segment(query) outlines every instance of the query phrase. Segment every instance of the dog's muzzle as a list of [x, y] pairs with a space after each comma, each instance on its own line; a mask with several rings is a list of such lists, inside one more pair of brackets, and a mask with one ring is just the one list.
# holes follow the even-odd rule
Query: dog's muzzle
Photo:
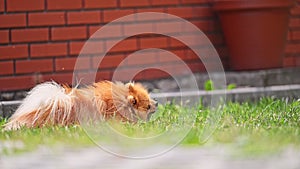
[[149, 121], [152, 115], [156, 112], [158, 104], [158, 103], [155, 99], [154, 101], [154, 105], [153, 103], [154, 107], [153, 109], [152, 107], [152, 111], [150, 111], [147, 115], [147, 121]]

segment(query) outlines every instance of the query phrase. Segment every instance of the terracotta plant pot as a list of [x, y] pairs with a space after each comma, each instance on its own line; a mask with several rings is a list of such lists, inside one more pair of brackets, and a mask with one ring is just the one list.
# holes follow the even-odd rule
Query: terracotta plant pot
[[294, 4], [294, 0], [218, 0], [214, 2], [213, 8], [217, 11], [220, 19], [227, 46], [229, 50], [230, 58], [230, 68], [234, 70], [249, 70], [275, 68], [282, 67], [284, 51], [285, 47], [288, 28], [288, 24], [290, 13], [290, 9]]

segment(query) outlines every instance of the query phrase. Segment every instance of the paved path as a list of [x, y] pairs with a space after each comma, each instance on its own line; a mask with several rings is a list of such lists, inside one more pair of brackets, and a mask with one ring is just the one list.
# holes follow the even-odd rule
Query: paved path
[[35, 152], [27, 153], [19, 155], [9, 156], [0, 156], [0, 168], [3, 169], [69, 169], [95, 169], [99, 168], [108, 169], [175, 169], [241, 169], [300, 169], [300, 152], [289, 148], [278, 154], [266, 157], [249, 158], [241, 157], [235, 157], [228, 155], [227, 150], [221, 147], [209, 148], [204, 147], [192, 148], [188, 148], [178, 147], [163, 155], [154, 158], [141, 160], [120, 158], [107, 153], [96, 147], [88, 148], [73, 150], [65, 150], [55, 151], [47, 149], [41, 149]]

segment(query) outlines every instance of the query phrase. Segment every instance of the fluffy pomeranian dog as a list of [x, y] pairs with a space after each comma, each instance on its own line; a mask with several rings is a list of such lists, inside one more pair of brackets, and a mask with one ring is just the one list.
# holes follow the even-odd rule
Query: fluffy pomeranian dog
[[36, 86], [28, 93], [28, 95], [23, 102], [5, 125], [5, 130], [15, 130], [25, 126], [29, 128], [56, 125], [66, 126], [73, 124], [79, 124], [81, 119], [93, 117], [101, 117], [101, 120], [106, 120], [111, 118], [115, 118], [122, 121], [137, 122], [138, 120], [142, 120], [146, 121], [150, 118], [151, 114], [155, 112], [157, 106], [157, 102], [151, 99], [145, 87], [138, 83], [137, 84], [131, 83], [124, 84], [120, 82], [101, 81], [93, 84], [93, 85], [82, 88], [72, 88], [66, 85], [61, 85], [53, 81], [43, 83]]

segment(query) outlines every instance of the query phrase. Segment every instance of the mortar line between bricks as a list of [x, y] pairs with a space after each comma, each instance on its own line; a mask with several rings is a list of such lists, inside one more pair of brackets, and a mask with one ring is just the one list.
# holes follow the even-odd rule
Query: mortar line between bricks
[[80, 11], [84, 11], [85, 9], [85, 0], [82, 0], [81, 3], [82, 8], [81, 9]]
[[26, 24], [25, 29], [29, 27], [29, 12], [26, 12], [25, 15], [26, 20]]
[[14, 59], [13, 62], [13, 75], [14, 77], [17, 73], [16, 72], [16, 59]]
[[27, 60], [31, 60], [32, 59], [31, 54], [31, 43], [28, 43], [27, 45], [28, 51], [28, 55]]
[[4, 0], [4, 14], [7, 14], [7, 0]]
[[47, 12], [48, 5], [47, 0], [44, 0], [44, 12]]

